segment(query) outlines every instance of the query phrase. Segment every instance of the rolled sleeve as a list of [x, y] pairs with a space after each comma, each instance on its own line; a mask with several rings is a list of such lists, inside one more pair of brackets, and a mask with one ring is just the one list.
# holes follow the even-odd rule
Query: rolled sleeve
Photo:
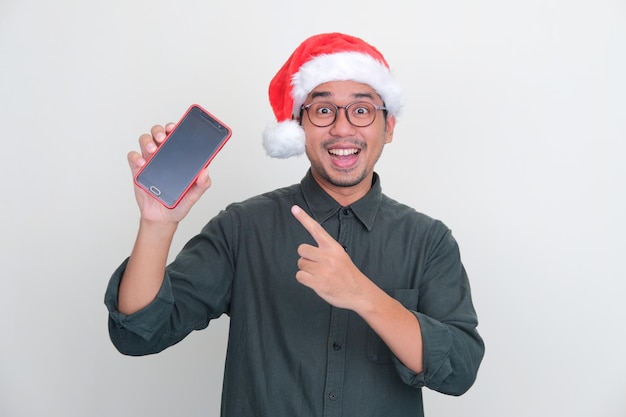
[[403, 375], [404, 381], [412, 381], [414, 386], [421, 384], [436, 391], [451, 395], [460, 395], [466, 392], [473, 384], [476, 378], [478, 369], [484, 354], [484, 343], [477, 331], [478, 320], [471, 298], [471, 291], [466, 272], [461, 262], [458, 246], [448, 228], [438, 227], [433, 240], [434, 244], [428, 256], [428, 260], [423, 279], [423, 284], [420, 288], [420, 301], [417, 309], [414, 313], [419, 321], [421, 330], [424, 367], [424, 372], [420, 375]]
[[156, 335], [161, 331], [171, 313], [174, 303], [171, 284], [167, 274], [155, 299], [148, 305], [135, 313], [128, 315], [120, 313], [118, 309], [118, 300], [119, 286], [128, 261], [127, 258], [113, 274], [109, 282], [105, 295], [105, 304], [109, 312], [109, 324], [110, 336], [113, 343], [122, 353], [135, 354], [131, 348], [129, 342], [138, 336], [146, 342], [154, 340]]
[[460, 331], [456, 332], [454, 327], [440, 323], [420, 313], [415, 313], [420, 323], [423, 339], [424, 372], [416, 373], [404, 365], [397, 357], [393, 356], [393, 362], [400, 377], [405, 384], [418, 388], [427, 387], [436, 391], [451, 395], [461, 395], [471, 387], [476, 377], [476, 371], [481, 361], [484, 349], [482, 340]]
[[452, 338], [449, 327], [442, 324], [420, 313], [415, 313], [419, 321], [423, 339], [424, 365], [425, 372], [423, 376], [425, 384], [435, 390], [440, 390], [442, 381], [446, 380], [453, 372], [452, 366], [450, 360], [450, 353], [452, 345]]

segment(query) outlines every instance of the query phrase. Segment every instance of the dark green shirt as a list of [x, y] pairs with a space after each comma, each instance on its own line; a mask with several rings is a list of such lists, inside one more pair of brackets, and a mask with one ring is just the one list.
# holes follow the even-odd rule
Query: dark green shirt
[[[230, 205], [209, 222], [185, 247], [168, 267], [162, 288], [153, 303], [133, 315], [125, 316], [117, 311], [117, 290], [125, 263], [113, 274], [105, 298], [110, 314], [110, 338], [123, 354], [140, 355], [156, 353], [178, 342], [192, 331], [205, 328], [210, 320], [226, 314], [231, 318], [223, 388], [222, 415], [230, 417], [360, 416], [423, 416], [421, 387], [425, 386], [447, 394], [460, 395], [472, 385], [484, 352], [483, 343], [476, 330], [477, 322], [466, 274], [461, 262], [457, 245], [448, 228], [441, 223], [389, 198], [382, 193], [379, 177], [375, 175], [371, 192], [349, 207], [342, 207], [320, 188], [309, 172], [301, 183]], [[406, 368], [358, 315], [348, 310], [331, 307], [311, 290], [296, 281], [298, 246], [302, 243], [315, 244], [311, 236], [289, 212], [293, 204], [299, 205], [315, 218], [348, 252], [356, 266], [376, 284], [414, 313], [421, 324], [425, 371], [419, 375]]]

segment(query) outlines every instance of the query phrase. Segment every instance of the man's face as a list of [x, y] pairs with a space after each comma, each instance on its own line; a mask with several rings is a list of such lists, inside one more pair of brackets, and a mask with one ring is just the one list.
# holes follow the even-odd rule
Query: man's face
[[[384, 145], [392, 141], [396, 118], [389, 116], [385, 122], [384, 111], [375, 111], [376, 116], [372, 124], [366, 127], [356, 127], [347, 120], [345, 109], [339, 109], [335, 122], [326, 127], [317, 127], [312, 123], [306, 111], [303, 111], [301, 123], [306, 135], [305, 151], [311, 165], [313, 176], [323, 188], [345, 195], [353, 188], [363, 195], [369, 190], [375, 165], [382, 152]], [[339, 106], [345, 106], [356, 101], [383, 106], [382, 99], [369, 85], [352, 81], [335, 81], [321, 84], [312, 90], [304, 104], [327, 102]]]

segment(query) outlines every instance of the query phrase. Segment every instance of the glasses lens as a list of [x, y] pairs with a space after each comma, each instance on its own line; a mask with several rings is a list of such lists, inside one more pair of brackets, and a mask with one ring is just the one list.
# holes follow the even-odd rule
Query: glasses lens
[[363, 102], [357, 102], [351, 104], [346, 107], [348, 118], [351, 123], [356, 126], [363, 127], [367, 126], [372, 123], [376, 115], [376, 111], [375, 107], [371, 103]]
[[321, 102], [311, 104], [307, 109], [308, 115], [311, 122], [315, 125], [319, 127], [325, 127], [331, 125], [335, 120], [337, 111], [337, 107], [331, 103]]

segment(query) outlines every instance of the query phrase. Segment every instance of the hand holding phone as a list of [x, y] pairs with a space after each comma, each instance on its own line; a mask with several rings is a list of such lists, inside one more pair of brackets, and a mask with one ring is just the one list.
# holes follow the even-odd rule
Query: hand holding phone
[[159, 147], [135, 175], [134, 180], [136, 185], [169, 209], [175, 208], [196, 181], [201, 171], [206, 168], [215, 156], [228, 140], [233, 132], [222, 122], [199, 105], [193, 104], [188, 110]]

